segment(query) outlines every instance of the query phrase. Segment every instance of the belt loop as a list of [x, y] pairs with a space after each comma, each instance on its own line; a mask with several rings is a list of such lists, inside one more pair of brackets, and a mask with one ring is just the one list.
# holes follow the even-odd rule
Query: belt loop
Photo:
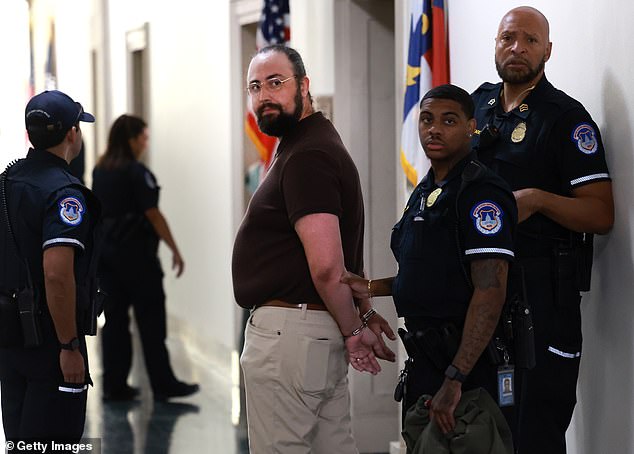
[[302, 303], [301, 306], [302, 314], [301, 318], [305, 320], [307, 316], [307, 309], [308, 305], [306, 303]]

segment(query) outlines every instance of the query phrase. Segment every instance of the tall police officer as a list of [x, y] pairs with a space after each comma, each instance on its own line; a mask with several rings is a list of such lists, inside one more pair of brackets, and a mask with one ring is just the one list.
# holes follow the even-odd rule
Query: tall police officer
[[0, 291], [0, 330], [3, 334], [0, 352], [0, 375], [3, 423], [6, 439], [67, 440], [80, 440], [84, 429], [87, 388], [90, 383], [84, 334], [95, 334], [94, 293], [96, 289], [92, 277], [96, 267], [93, 255], [95, 243], [94, 233], [99, 214], [98, 201], [70, 172], [69, 164], [80, 152], [82, 137], [80, 122], [94, 122], [94, 116], [83, 111], [82, 106], [60, 91], [46, 91], [32, 98], [26, 106], [25, 118], [29, 139], [35, 148], [29, 150], [27, 157], [9, 166], [2, 176], [2, 208], [0, 218]]
[[[592, 233], [606, 234], [613, 225], [614, 213], [611, 184], [599, 129], [581, 104], [550, 84], [544, 74], [544, 66], [551, 54], [548, 20], [538, 11], [529, 7], [519, 7], [508, 12], [501, 21], [496, 39], [495, 62], [502, 83], [481, 85], [473, 95], [478, 131], [473, 143], [478, 147], [479, 158], [510, 184], [517, 201], [520, 221], [517, 240], [517, 260], [523, 269], [528, 302], [532, 305], [535, 336], [536, 367], [525, 374], [519, 409], [518, 436], [515, 441], [520, 453], [565, 453], [565, 432], [569, 424], [576, 400], [576, 386], [581, 350], [580, 291], [588, 290], [592, 257]], [[511, 280], [508, 287], [517, 288], [519, 282]]]
[[483, 352], [491, 340], [505, 300], [508, 265], [513, 259], [513, 232], [516, 222], [516, 206], [511, 192], [503, 181], [475, 160], [470, 144], [475, 125], [473, 103], [468, 93], [454, 85], [442, 85], [426, 93], [420, 104], [419, 135], [425, 153], [431, 162], [431, 170], [413, 191], [401, 219], [393, 229], [391, 247], [399, 266], [397, 276], [370, 281], [348, 274], [341, 280], [350, 284], [357, 298], [393, 295], [398, 315], [405, 318], [405, 324], [411, 335], [416, 337], [414, 358], [407, 380], [404, 409], [414, 404], [422, 394], [432, 394], [431, 417], [446, 434], [455, 427], [454, 412], [463, 391], [481, 386], [497, 399], [497, 367]]

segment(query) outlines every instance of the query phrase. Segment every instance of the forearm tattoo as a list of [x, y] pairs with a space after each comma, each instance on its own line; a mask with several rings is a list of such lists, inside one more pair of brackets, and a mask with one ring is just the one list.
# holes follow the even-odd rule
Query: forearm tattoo
[[475, 364], [489, 341], [496, 327], [505, 296], [505, 292], [508, 263], [500, 259], [486, 259], [472, 262], [471, 267], [471, 273], [474, 290], [477, 294], [471, 301], [460, 348], [455, 360], [466, 370], [470, 370]]
[[485, 290], [491, 288], [500, 288], [502, 284], [502, 278], [506, 276], [507, 262], [501, 259], [487, 259], [474, 261], [471, 266], [471, 276], [474, 287], [480, 290]]

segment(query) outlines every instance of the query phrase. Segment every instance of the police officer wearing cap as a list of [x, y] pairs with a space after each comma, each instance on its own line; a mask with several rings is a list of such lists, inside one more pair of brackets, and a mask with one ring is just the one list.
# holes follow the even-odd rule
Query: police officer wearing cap
[[613, 226], [614, 214], [611, 184], [600, 134], [596, 124], [581, 104], [553, 86], [544, 76], [544, 67], [551, 54], [548, 20], [537, 9], [521, 6], [510, 11], [502, 18], [496, 39], [495, 60], [501, 83], [481, 85], [473, 94], [476, 110], [477, 129], [474, 141], [479, 157], [510, 185], [518, 204], [517, 269], [522, 271], [525, 286], [521, 291], [521, 275], [511, 276], [509, 287], [511, 292], [525, 292], [528, 304], [532, 306], [535, 344], [535, 367], [523, 374], [515, 441], [520, 453], [566, 453], [565, 433], [570, 422], [576, 400], [576, 388], [582, 344], [580, 305], [580, 291], [589, 291], [592, 256], [592, 234], [606, 234]]
[[88, 385], [91, 384], [84, 334], [94, 334], [96, 320], [95, 295], [95, 228], [99, 218], [99, 204], [90, 192], [70, 173], [69, 164], [80, 152], [82, 137], [80, 122], [94, 122], [94, 116], [83, 111], [82, 106], [60, 91], [46, 91], [33, 97], [26, 106], [25, 119], [29, 138], [34, 148], [29, 150], [27, 157], [10, 165], [2, 175], [0, 227], [0, 326], [2, 345], [0, 349], [0, 376], [3, 424], [7, 440], [79, 440], [83, 433]]
[[432, 419], [445, 434], [455, 427], [454, 411], [464, 390], [483, 387], [497, 400], [497, 368], [483, 352], [491, 340], [505, 300], [508, 265], [513, 259], [513, 233], [516, 221], [516, 207], [512, 194], [505, 183], [475, 159], [470, 144], [475, 124], [473, 117], [473, 103], [468, 93], [452, 84], [434, 88], [426, 93], [420, 104], [419, 135], [425, 153], [432, 163], [430, 171], [414, 190], [400, 220], [393, 228], [391, 247], [398, 264], [398, 274], [394, 277], [368, 281], [347, 273], [343, 280], [351, 285], [355, 296], [359, 298], [392, 295], [399, 316], [404, 317], [409, 336], [416, 336], [413, 349], [407, 349], [414, 361], [408, 366], [404, 410], [410, 407], [424, 394], [434, 395], [430, 405]]

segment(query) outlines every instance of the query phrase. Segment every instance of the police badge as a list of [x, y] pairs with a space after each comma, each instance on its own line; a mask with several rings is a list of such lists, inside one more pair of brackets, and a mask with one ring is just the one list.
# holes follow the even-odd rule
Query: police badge
[[527, 127], [525, 122], [520, 122], [515, 128], [512, 133], [511, 135], [511, 139], [513, 143], [519, 143], [524, 140], [526, 133], [526, 131]]

